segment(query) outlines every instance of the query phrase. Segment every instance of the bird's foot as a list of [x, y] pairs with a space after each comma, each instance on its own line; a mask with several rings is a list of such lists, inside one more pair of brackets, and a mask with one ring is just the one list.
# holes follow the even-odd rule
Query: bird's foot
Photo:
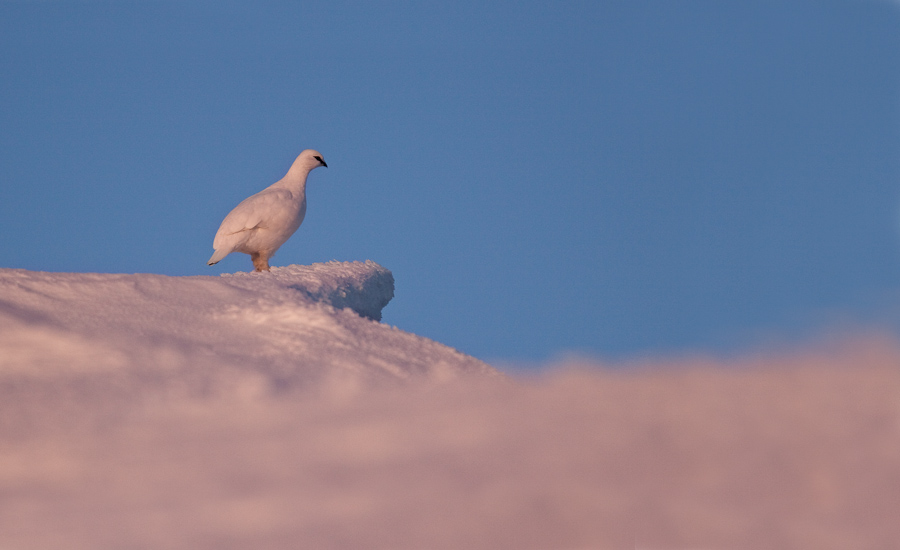
[[262, 255], [258, 253], [252, 253], [251, 258], [256, 272], [270, 271], [270, 267], [268, 263], [268, 257]]

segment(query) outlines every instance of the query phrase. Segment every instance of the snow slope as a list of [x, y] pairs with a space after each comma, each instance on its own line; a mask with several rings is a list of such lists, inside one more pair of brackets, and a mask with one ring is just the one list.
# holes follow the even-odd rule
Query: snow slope
[[375, 322], [393, 293], [392, 275], [376, 263], [329, 263], [215, 277], [43, 273], [0, 269], [0, 550], [60, 549], [508, 549], [666, 548], [891, 549], [900, 537], [900, 350], [881, 340], [721, 363], [696, 359], [640, 363], [611, 370], [595, 363], [570, 363], [538, 375], [503, 376], [483, 363], [440, 344]]
[[0, 360], [0, 372], [21, 377], [105, 377], [140, 379], [147, 383], [187, 385], [191, 390], [208, 389], [223, 385], [260, 384], [285, 388], [313, 383], [358, 384], [420, 376], [443, 379], [464, 372], [493, 372], [487, 365], [440, 344], [375, 322], [393, 295], [392, 273], [373, 262], [333, 263], [274, 268], [269, 273], [241, 273], [219, 276], [172, 277], [153, 275], [39, 273], [8, 269], [0, 270], [0, 344], [5, 352]]

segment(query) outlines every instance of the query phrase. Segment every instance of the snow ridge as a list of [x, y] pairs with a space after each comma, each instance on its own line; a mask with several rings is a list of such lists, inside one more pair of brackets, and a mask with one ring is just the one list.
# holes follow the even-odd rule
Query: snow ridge
[[120, 387], [143, 388], [148, 384], [205, 392], [242, 388], [263, 391], [325, 385], [342, 391], [411, 378], [444, 380], [468, 373], [494, 374], [492, 367], [441, 344], [376, 322], [393, 295], [392, 272], [374, 262], [334, 262], [273, 268], [271, 272], [208, 276], [174, 277], [150, 274], [49, 273], [0, 268], [0, 382], [24, 378], [55, 384], [75, 376], [97, 392], [115, 381]]
[[221, 275], [231, 284], [245, 288], [258, 288], [266, 284], [277, 287], [285, 287], [299, 291], [312, 301], [328, 304], [338, 309], [349, 308], [361, 316], [380, 322], [382, 310], [394, 296], [394, 281], [392, 272], [369, 259], [364, 262], [344, 262], [334, 261], [306, 266], [294, 265], [283, 267], [272, 267], [269, 273], [243, 272]]

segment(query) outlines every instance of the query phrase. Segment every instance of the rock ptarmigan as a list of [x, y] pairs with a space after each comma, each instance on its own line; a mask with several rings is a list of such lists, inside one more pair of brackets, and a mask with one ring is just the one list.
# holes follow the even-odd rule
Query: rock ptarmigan
[[306, 183], [309, 172], [320, 166], [328, 167], [321, 154], [314, 150], [304, 150], [296, 159], [287, 173], [282, 179], [263, 190], [245, 199], [228, 214], [220, 225], [213, 242], [214, 252], [207, 265], [215, 264], [232, 252], [249, 253], [256, 271], [269, 271], [268, 261], [282, 244], [300, 227], [306, 212]]

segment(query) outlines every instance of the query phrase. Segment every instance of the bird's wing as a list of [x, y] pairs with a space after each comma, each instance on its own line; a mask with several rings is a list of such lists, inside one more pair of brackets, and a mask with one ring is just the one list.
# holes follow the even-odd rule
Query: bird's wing
[[278, 188], [274, 189], [268, 188], [242, 201], [224, 219], [214, 239], [213, 247], [218, 250], [226, 241], [231, 241], [233, 235], [248, 231], [265, 226], [266, 221], [270, 214], [281, 206], [292, 200], [293, 196], [289, 190]]

